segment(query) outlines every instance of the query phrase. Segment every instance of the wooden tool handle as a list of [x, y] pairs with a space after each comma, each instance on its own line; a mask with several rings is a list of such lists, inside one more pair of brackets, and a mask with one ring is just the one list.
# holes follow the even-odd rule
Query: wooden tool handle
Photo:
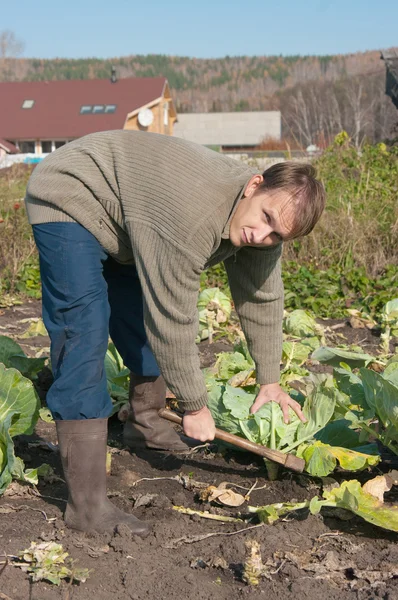
[[[243, 449], [254, 453], [264, 458], [269, 459], [290, 469], [299, 472], [303, 472], [305, 465], [305, 461], [302, 459], [291, 454], [281, 452], [281, 451], [271, 449], [244, 439], [222, 430], [216, 429], [215, 438], [239, 447]], [[165, 409], [161, 409], [159, 412], [159, 416], [180, 425], [182, 424], [182, 418], [171, 410]]]

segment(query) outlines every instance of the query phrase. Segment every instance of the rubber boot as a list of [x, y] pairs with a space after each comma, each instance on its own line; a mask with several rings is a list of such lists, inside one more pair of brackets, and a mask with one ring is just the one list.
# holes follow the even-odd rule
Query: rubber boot
[[166, 385], [162, 376], [147, 377], [131, 374], [129, 400], [131, 410], [129, 419], [124, 426], [124, 443], [133, 449], [140, 449], [144, 448], [180, 452], [187, 452], [193, 444], [187, 445], [188, 438], [178, 434], [170, 423], [158, 416], [158, 411], [166, 405]]
[[107, 497], [106, 486], [107, 419], [90, 419], [86, 420], [64, 420], [56, 421], [58, 440], [64, 474], [68, 489], [69, 496], [64, 518], [65, 522], [70, 528], [87, 532], [113, 532], [117, 524], [123, 523], [129, 526], [133, 534], [144, 537], [149, 533], [150, 527], [136, 517], [117, 508]]

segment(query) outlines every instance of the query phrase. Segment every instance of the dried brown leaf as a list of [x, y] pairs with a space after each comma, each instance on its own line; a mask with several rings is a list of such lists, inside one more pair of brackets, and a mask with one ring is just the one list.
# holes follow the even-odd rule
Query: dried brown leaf
[[362, 328], [373, 329], [376, 324], [374, 320], [370, 316], [364, 315], [357, 309], [348, 309], [347, 312], [351, 315], [350, 319], [350, 323], [353, 328]]
[[218, 557], [214, 557], [211, 561], [211, 566], [214, 568], [219, 568], [225, 570], [229, 569], [228, 568], [228, 565], [225, 559], [222, 557], [216, 556]]
[[209, 498], [214, 491], [217, 490], [216, 486], [212, 485], [211, 485], [207, 487], [200, 492], [199, 497], [202, 502], [206, 502], [209, 501]]
[[378, 499], [382, 504], [384, 501], [384, 493], [392, 488], [393, 482], [392, 478], [388, 475], [382, 475], [374, 478], [365, 483], [362, 487], [364, 491], [370, 494]]
[[21, 483], [17, 481], [12, 481], [4, 492], [3, 497], [11, 496], [20, 497], [31, 497], [35, 495], [33, 488], [29, 484]]
[[211, 502], [215, 501], [220, 504], [233, 507], [241, 506], [245, 501], [245, 497], [240, 494], [235, 492], [231, 489], [227, 489], [228, 482], [223, 482], [218, 485], [218, 487], [210, 486], [204, 490], [200, 495], [201, 500]]
[[398, 470], [394, 469], [394, 470], [389, 471], [388, 476], [391, 478], [393, 485], [398, 485]]
[[352, 316], [349, 320], [349, 322], [352, 328], [355, 329], [364, 329], [366, 326], [365, 322], [359, 318], [354, 316]]
[[229, 489], [219, 494], [217, 498], [215, 498], [216, 502], [227, 506], [236, 507], [241, 506], [245, 501], [245, 497], [240, 494], [235, 492]]

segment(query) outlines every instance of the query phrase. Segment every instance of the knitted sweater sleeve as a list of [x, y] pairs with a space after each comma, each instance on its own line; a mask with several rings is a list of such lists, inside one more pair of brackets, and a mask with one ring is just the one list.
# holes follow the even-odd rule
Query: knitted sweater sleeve
[[284, 304], [284, 297], [283, 284], [281, 277], [281, 264], [282, 244], [275, 247], [264, 249], [245, 247], [238, 251], [235, 256], [228, 258], [225, 263], [232, 295], [239, 318], [248, 343], [249, 350], [256, 364], [257, 382], [261, 384], [265, 384], [278, 382], [280, 377], [280, 364], [282, 348], [282, 324]]
[[184, 410], [198, 410], [207, 404], [207, 392], [200, 366], [198, 351], [195, 341], [198, 330], [197, 300], [200, 283], [201, 263], [200, 259], [181, 248], [172, 240], [168, 239], [151, 227], [138, 223], [129, 226], [135, 262], [143, 292], [144, 323], [149, 343], [157, 361], [160, 370], [169, 388], [175, 395]]

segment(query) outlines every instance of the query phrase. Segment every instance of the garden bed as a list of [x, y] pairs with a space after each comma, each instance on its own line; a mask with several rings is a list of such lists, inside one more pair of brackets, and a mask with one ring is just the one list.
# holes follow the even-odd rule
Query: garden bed
[[[109, 444], [112, 449], [112, 464], [108, 487], [111, 500], [120, 507], [153, 524], [153, 532], [144, 540], [134, 537], [123, 527], [111, 535], [86, 535], [66, 529], [61, 518], [67, 496], [57, 450], [54, 424], [39, 420], [34, 434], [16, 439], [16, 454], [22, 457], [27, 467], [36, 467], [46, 462], [54, 468], [56, 477], [47, 482], [40, 478], [36, 493], [32, 487], [12, 483], [0, 501], [0, 555], [13, 555], [30, 546], [31, 541], [58, 541], [80, 567], [90, 569], [89, 579], [78, 585], [64, 582], [58, 587], [42, 581], [32, 584], [27, 574], [11, 564], [0, 565], [0, 599], [5, 600], [50, 600], [54, 599], [77, 600], [95, 597], [99, 600], [156, 598], [167, 600], [176, 598], [229, 600], [246, 596], [276, 600], [329, 598], [343, 600], [347, 598], [396, 600], [398, 596], [398, 535], [376, 527], [344, 511], [323, 512], [321, 516], [298, 512], [271, 525], [256, 526], [258, 521], [225, 523], [173, 511], [173, 505], [216, 514], [221, 509], [200, 500], [198, 483], [217, 485], [225, 481], [240, 487], [233, 488], [244, 495], [256, 484], [248, 502], [237, 508], [222, 508], [223, 515], [248, 517], [247, 505], [264, 505], [277, 502], [304, 501], [322, 493], [321, 486], [328, 483], [319, 479], [283, 471], [278, 481], [269, 481], [263, 461], [247, 454], [230, 452], [216, 446], [201, 449], [186, 456], [174, 456], [161, 452], [130, 453], [122, 444], [122, 424], [114, 417], [110, 424]], [[40, 303], [33, 302], [3, 310], [0, 319], [1, 335], [21, 335], [29, 324], [20, 320], [40, 316]], [[347, 342], [361, 345], [365, 352], [375, 354], [380, 342], [376, 334], [368, 329], [353, 329], [344, 321], [331, 321], [333, 335], [344, 335]], [[247, 540], [258, 540], [265, 570], [258, 586], [251, 587], [242, 581]], [[220, 341], [212, 345], [202, 342], [199, 347], [203, 366], [212, 365], [216, 353], [228, 349], [226, 342]], [[49, 344], [47, 336], [17, 339], [27, 355], [34, 356], [40, 348], [47, 349]], [[383, 471], [383, 464], [358, 474], [344, 474], [344, 479], [357, 478], [362, 482]], [[42, 399], [49, 384], [49, 376], [41, 376], [37, 383]], [[394, 487], [386, 496], [386, 501], [396, 502], [398, 498]], [[332, 477], [339, 482], [343, 475], [338, 471]]]
[[[194, 516], [190, 517], [171, 510], [173, 504], [202, 510], [210, 507], [198, 501], [195, 492], [185, 489], [179, 482], [165, 479], [139, 482], [141, 478], [173, 477], [183, 474], [188, 478], [217, 485], [222, 481], [234, 482], [249, 489], [256, 481], [261, 490], [252, 492], [249, 503], [261, 505], [279, 501], [310, 499], [318, 490], [309, 478], [285, 473], [281, 481], [267, 482], [265, 469], [261, 462], [239, 455], [214, 456], [207, 451], [187, 457], [175, 457], [159, 452], [144, 452], [134, 456], [122, 448], [113, 454], [112, 474], [109, 478], [109, 492], [113, 502], [125, 510], [131, 510], [134, 502], [148, 504], [133, 510], [138, 517], [153, 523], [154, 529], [147, 539], [132, 538], [128, 531], [121, 529], [115, 534], [89, 536], [69, 530], [63, 526], [62, 511], [65, 504], [66, 488], [62, 482], [39, 485], [39, 492], [48, 498], [6, 496], [0, 502], [0, 512], [21, 506], [21, 510], [1, 515], [0, 551], [11, 555], [29, 546], [32, 541], [57, 540], [82, 567], [93, 569], [87, 582], [69, 588], [65, 582], [58, 588], [45, 582], [29, 583], [28, 577], [13, 566], [7, 566], [0, 577], [0, 590], [14, 600], [47, 600], [59, 598], [87, 599], [95, 596], [98, 600], [158, 598], [221, 599], [241, 598], [247, 594], [257, 598], [266, 597], [270, 600], [297, 598], [317, 599], [324, 596], [331, 599], [360, 598], [397, 599], [397, 580], [393, 578], [394, 569], [397, 576], [398, 554], [397, 535], [383, 531], [357, 518], [345, 521], [333, 517], [304, 515], [230, 536], [218, 535], [196, 542], [170, 548], [179, 538], [218, 533], [235, 532], [248, 526], [244, 524], [220, 523]], [[270, 562], [269, 579], [263, 579], [254, 593], [242, 581], [242, 572], [245, 559], [244, 541], [249, 538], [259, 540], [263, 562]], [[30, 446], [27, 440], [19, 447], [25, 459], [30, 458], [32, 466], [48, 461], [54, 466], [57, 474], [61, 475], [60, 463], [56, 454]], [[55, 441], [54, 425], [40, 423], [35, 441]], [[110, 444], [120, 445], [120, 426], [112, 426]], [[208, 566], [218, 561], [222, 567]]]

